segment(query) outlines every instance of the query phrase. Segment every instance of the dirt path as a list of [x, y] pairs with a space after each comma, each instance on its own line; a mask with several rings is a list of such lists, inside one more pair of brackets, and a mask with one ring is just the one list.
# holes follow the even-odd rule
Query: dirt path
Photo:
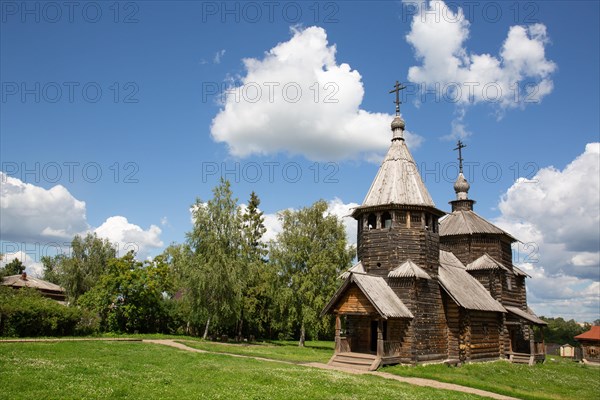
[[253, 359], [263, 361], [297, 365], [328, 370], [332, 370], [355, 374], [368, 374], [377, 376], [388, 379], [419, 386], [448, 390], [476, 395], [501, 400], [517, 400], [516, 398], [502, 395], [474, 388], [422, 378], [404, 377], [388, 373], [376, 371], [366, 371], [343, 368], [336, 367], [321, 363], [294, 363], [286, 361], [269, 359], [261, 357], [231, 354], [230, 353], [216, 352], [197, 349], [190, 347], [172, 340], [143, 340], [143, 342], [168, 346], [187, 351], [201, 353], [226, 355], [227, 356]]

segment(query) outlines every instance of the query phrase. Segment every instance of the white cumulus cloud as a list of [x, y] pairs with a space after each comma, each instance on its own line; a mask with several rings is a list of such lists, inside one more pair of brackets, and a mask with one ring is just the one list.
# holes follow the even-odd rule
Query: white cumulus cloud
[[591, 143], [586, 146], [585, 151], [561, 171], [553, 167], [541, 168], [531, 180], [519, 179], [509, 188], [500, 201], [499, 207], [502, 214], [501, 222], [522, 223], [518, 230], [526, 229], [537, 237], [533, 240], [540, 240], [540, 235], [544, 243], [555, 244], [563, 244], [566, 251], [575, 252], [598, 252], [600, 232], [600, 143]]
[[495, 222], [502, 228], [518, 237], [524, 243], [517, 245], [515, 262], [533, 277], [527, 284], [533, 305], [537, 304], [536, 311], [550, 315], [562, 314], [575, 318], [583, 318], [584, 313], [590, 321], [600, 317], [600, 297], [597, 292], [600, 279], [600, 143], [586, 144], [585, 150], [562, 170], [551, 167], [542, 168], [532, 179], [518, 179], [503, 196], [499, 204], [501, 215]]
[[[244, 59], [245, 75], [229, 89], [221, 110], [211, 123], [211, 135], [215, 141], [227, 143], [230, 154], [239, 157], [279, 153], [300, 154], [311, 160], [378, 159], [372, 155], [385, 152], [391, 139], [390, 124], [393, 116], [385, 113], [371, 113], [360, 108], [364, 94], [361, 75], [347, 64], [336, 62], [336, 46], [328, 43], [326, 31], [318, 26], [304, 29], [292, 29], [292, 38], [288, 41], [280, 43], [265, 53], [262, 59], [250, 58]], [[420, 137], [405, 131], [408, 144], [414, 149], [420, 143]]]
[[118, 245], [119, 255], [123, 255], [130, 250], [134, 250], [139, 258], [146, 258], [151, 250], [162, 247], [163, 243], [160, 238], [161, 230], [157, 225], [151, 225], [146, 231], [137, 225], [130, 223], [124, 216], [111, 216], [103, 224], [93, 231], [100, 237], [105, 238]]
[[20, 260], [25, 267], [25, 271], [29, 275], [39, 278], [43, 277], [43, 267], [42, 263], [37, 260], [37, 256], [33, 254], [20, 250], [15, 252], [3, 254], [2, 256], [2, 260], [0, 260], [0, 268], [4, 267], [15, 259]]
[[89, 227], [86, 220], [86, 202], [75, 199], [64, 186], [60, 185], [47, 189], [25, 182], [0, 172], [0, 230], [3, 240], [45, 242], [70, 240], [76, 234], [87, 231]]
[[[326, 213], [339, 217], [344, 225], [347, 240], [349, 245], [356, 245], [357, 222], [350, 215], [352, 209], [360, 205], [356, 203], [345, 203], [337, 197], [327, 202], [328, 206]], [[278, 217], [278, 213], [266, 214], [265, 212], [264, 217], [264, 224], [267, 229], [263, 237], [263, 241], [267, 242], [275, 239], [278, 233], [283, 232], [282, 224]]]
[[160, 239], [161, 229], [153, 224], [146, 230], [127, 221], [125, 217], [119, 216], [109, 217], [100, 227], [93, 229], [86, 220], [86, 202], [77, 199], [61, 184], [48, 189], [25, 182], [0, 172], [0, 239], [4, 242], [2, 249], [8, 253], [14, 253], [21, 248], [26, 249], [25, 253], [29, 256], [28, 249], [62, 248], [69, 245], [75, 235], [84, 235], [93, 230], [100, 236], [108, 239], [119, 246], [119, 254], [124, 254], [129, 250], [137, 250], [139, 258], [147, 256], [151, 250], [162, 247], [163, 243]]
[[348, 242], [348, 243], [352, 245], [356, 245], [357, 241], [357, 221], [352, 217], [350, 215], [354, 208], [361, 206], [356, 203], [345, 203], [339, 198], [335, 197], [334, 199], [328, 202], [328, 212], [336, 216], [341, 219], [344, 225]]
[[[459, 108], [478, 103], [485, 102], [497, 105], [500, 117], [505, 109], [522, 107], [530, 103], [538, 103], [553, 90], [552, 74], [557, 68], [554, 62], [546, 58], [545, 48], [549, 41], [545, 25], [539, 23], [527, 26], [515, 25], [510, 28], [497, 56], [486, 53], [480, 54], [469, 52], [465, 45], [470, 33], [470, 24], [460, 7], [454, 12], [445, 2], [438, 0], [419, 3], [418, 12], [413, 17], [410, 30], [405, 39], [414, 48], [416, 59], [422, 63], [409, 68], [408, 80], [423, 90], [435, 90], [443, 101], [456, 103]], [[453, 125], [451, 135], [455, 138], [464, 138], [466, 134], [460, 117]]]

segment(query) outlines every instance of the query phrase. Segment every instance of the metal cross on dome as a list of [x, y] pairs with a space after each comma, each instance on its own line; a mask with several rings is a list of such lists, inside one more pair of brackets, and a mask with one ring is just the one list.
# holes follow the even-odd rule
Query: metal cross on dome
[[458, 150], [459, 156], [458, 158], [459, 162], [459, 172], [462, 173], [463, 171], [463, 166], [462, 149], [466, 147], [466, 145], [460, 140], [458, 140], [457, 145], [457, 147], [453, 150]]
[[400, 100], [399, 95], [400, 91], [406, 88], [406, 86], [402, 85], [397, 80], [394, 86], [394, 89], [389, 92], [390, 93], [396, 93], [396, 98], [394, 102], [396, 105], [396, 116], [400, 116], [400, 104], [403, 104]]

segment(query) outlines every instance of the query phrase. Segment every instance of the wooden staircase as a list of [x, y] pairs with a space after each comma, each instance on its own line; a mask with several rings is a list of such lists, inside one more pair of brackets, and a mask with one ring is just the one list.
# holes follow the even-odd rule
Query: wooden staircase
[[524, 364], [533, 365], [537, 363], [543, 363], [545, 360], [545, 354], [536, 354], [534, 355], [518, 353], [510, 353], [509, 360], [513, 363], [519, 363]]
[[348, 352], [341, 353], [338, 353], [333, 355], [328, 364], [332, 366], [343, 368], [359, 370], [370, 371], [376, 370], [379, 366], [381, 361], [376, 355], [362, 353]]

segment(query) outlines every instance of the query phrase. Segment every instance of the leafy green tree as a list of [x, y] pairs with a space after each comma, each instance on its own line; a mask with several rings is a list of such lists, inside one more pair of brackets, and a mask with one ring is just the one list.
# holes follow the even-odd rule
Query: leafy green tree
[[573, 319], [567, 321], [562, 318], [563, 317], [553, 318], [540, 317], [548, 324], [544, 330], [545, 342], [552, 343], [564, 344], [568, 343], [572, 345], [577, 345], [577, 341], [574, 340], [574, 336], [578, 335], [588, 330], [590, 327], [581, 326]]
[[331, 330], [331, 317], [320, 318], [319, 314], [338, 286], [337, 277], [341, 271], [349, 268], [355, 252], [354, 248], [348, 248], [344, 227], [341, 221], [334, 215], [327, 213], [327, 203], [321, 199], [310, 207], [297, 210], [286, 210], [278, 214], [284, 229], [270, 245], [270, 260], [276, 267], [278, 276], [281, 281], [278, 293], [278, 299], [283, 327], [299, 329], [300, 335], [299, 346], [303, 346], [307, 333], [316, 338], [320, 334]]
[[187, 234], [187, 243], [191, 253], [184, 274], [186, 282], [185, 294], [188, 298], [192, 311], [196, 315], [204, 311], [207, 316], [203, 337], [207, 338], [211, 321], [223, 325], [229, 324], [239, 316], [240, 311], [243, 286], [241, 282], [243, 278], [240, 253], [243, 246], [241, 216], [237, 201], [233, 196], [229, 181], [222, 178], [219, 185], [213, 189], [213, 198], [204, 203], [198, 198], [192, 209], [194, 224], [193, 230]]
[[174, 307], [184, 322], [185, 326], [184, 330], [186, 334], [198, 336], [198, 327], [207, 320], [207, 315], [204, 309], [197, 306], [194, 302], [194, 298], [188, 294], [190, 283], [188, 278], [190, 274], [189, 269], [193, 254], [188, 244], [172, 244], [166, 248], [162, 254], [172, 273], [174, 291], [173, 300]]
[[42, 256], [41, 260], [44, 270], [42, 279], [46, 281], [54, 283], [59, 285], [61, 284], [60, 279], [61, 279], [60, 266], [63, 261], [64, 263], [65, 255], [59, 254], [53, 257], [51, 256]]
[[169, 267], [162, 255], [157, 256], [154, 260], [141, 262], [135, 260], [133, 251], [123, 257], [109, 260], [107, 272], [101, 276], [97, 285], [80, 297], [79, 304], [98, 313], [100, 317], [103, 330], [117, 332], [138, 333], [170, 332], [173, 327], [168, 304], [173, 293], [173, 282]]
[[5, 276], [15, 275], [19, 275], [23, 273], [24, 272], [26, 267], [24, 265], [18, 258], [16, 258], [12, 260], [12, 261], [5, 265], [4, 270]]
[[84, 237], [76, 236], [71, 243], [71, 255], [60, 259], [60, 262], [56, 268], [59, 275], [58, 281], [60, 285], [64, 287], [70, 300], [75, 303], [80, 296], [92, 288], [107, 269], [109, 261], [116, 258], [116, 248], [106, 239], [99, 239], [95, 233], [89, 233]]

